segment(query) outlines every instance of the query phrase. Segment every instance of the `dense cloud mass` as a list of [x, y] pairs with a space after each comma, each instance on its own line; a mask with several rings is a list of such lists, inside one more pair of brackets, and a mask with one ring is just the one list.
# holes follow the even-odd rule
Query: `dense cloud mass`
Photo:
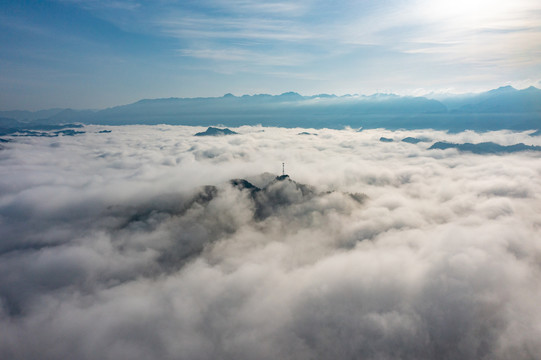
[[[541, 295], [541, 153], [535, 152], [489, 155], [462, 153], [455, 149], [427, 150], [433, 142], [541, 145], [541, 138], [525, 132], [448, 133], [429, 130], [416, 131], [297, 129], [250, 127], [233, 128], [238, 135], [215, 137], [193, 137], [204, 127], [156, 126], [85, 127], [84, 135], [51, 137], [20, 137], [2, 145], [0, 160], [0, 359], [531, 359], [541, 352], [541, 315], [537, 306]], [[289, 178], [280, 179], [282, 161]], [[416, 143], [400, 141], [406, 138], [424, 139]]]

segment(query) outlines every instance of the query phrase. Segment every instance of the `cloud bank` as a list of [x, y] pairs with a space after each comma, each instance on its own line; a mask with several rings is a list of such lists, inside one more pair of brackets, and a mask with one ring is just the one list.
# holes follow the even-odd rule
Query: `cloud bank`
[[[427, 150], [427, 142], [413, 144], [399, 141], [407, 136], [456, 143], [491, 141], [505, 146], [521, 142], [541, 146], [541, 139], [522, 132], [458, 133], [372, 130], [360, 132], [320, 129], [318, 135], [298, 136], [303, 129], [248, 127], [234, 128], [240, 134], [223, 137], [193, 137], [202, 127], [159, 126], [85, 127], [85, 135], [19, 138], [4, 145], [0, 157], [0, 357], [15, 359], [56, 359], [70, 357], [81, 359], [276, 359], [358, 359], [532, 359], [541, 349], [538, 302], [541, 295], [540, 230], [541, 157], [532, 151], [493, 156], [461, 153], [455, 149]], [[260, 215], [249, 189], [232, 186], [229, 180], [243, 178], [262, 188], [274, 177], [262, 173], [280, 174], [283, 161], [292, 180], [308, 186], [306, 192], [294, 183], [274, 183], [259, 201], [275, 204]], [[367, 194], [359, 202], [348, 194]], [[381, 136], [395, 141], [379, 142]]]

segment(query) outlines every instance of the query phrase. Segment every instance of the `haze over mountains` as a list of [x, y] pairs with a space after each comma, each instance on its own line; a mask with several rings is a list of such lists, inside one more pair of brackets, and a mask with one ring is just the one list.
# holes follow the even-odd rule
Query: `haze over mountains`
[[237, 96], [230, 94], [213, 98], [179, 98], [145, 99], [134, 103], [95, 111], [89, 110], [55, 109], [34, 112], [22, 111], [0, 111], [0, 127], [27, 126], [19, 123], [46, 124], [79, 123], [108, 125], [151, 124], [189, 125], [206, 126], [220, 124], [227, 126], [253, 125], [314, 128], [333, 128], [338, 129], [346, 127], [359, 128], [416, 129], [429, 128], [443, 130], [460, 131], [468, 129], [482, 131], [506, 129], [517, 130], [541, 129], [541, 90], [534, 87], [518, 90], [509, 85], [483, 93], [459, 95], [430, 95], [422, 97], [399, 96], [394, 94], [354, 95], [337, 96], [325, 94], [310, 96], [303, 96], [294, 92], [272, 95], [265, 94]]

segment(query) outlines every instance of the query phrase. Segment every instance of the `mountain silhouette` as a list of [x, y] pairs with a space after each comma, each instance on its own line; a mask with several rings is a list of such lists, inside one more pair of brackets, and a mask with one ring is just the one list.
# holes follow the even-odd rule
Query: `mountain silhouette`
[[87, 110], [55, 109], [37, 112], [19, 111], [0, 111], [0, 117], [43, 124], [79, 123], [104, 125], [161, 124], [203, 126], [213, 126], [218, 123], [230, 127], [249, 125], [313, 128], [328, 128], [341, 129], [345, 127], [370, 129], [377, 128], [398, 129], [415, 129], [426, 128], [456, 131], [470, 130], [483, 131], [504, 129], [519, 130], [541, 130], [541, 90], [534, 87], [521, 90], [507, 86], [477, 94], [455, 95], [436, 95], [424, 97], [400, 96], [393, 94], [376, 94], [368, 96], [339, 96], [323, 94], [311, 96], [304, 96], [290, 91], [279, 95], [262, 94], [237, 96], [230, 94], [221, 97], [144, 99], [137, 102], [96, 111]]
[[445, 142], [435, 142], [428, 150], [438, 149], [445, 150], [445, 149], [454, 148], [460, 151], [465, 152], [471, 152], [477, 154], [488, 154], [509, 153], [525, 151], [541, 151], [541, 146], [526, 145], [522, 143], [506, 146], [497, 144], [493, 142], [485, 142], [476, 144], [470, 143], [465, 143], [461, 144]]
[[219, 136], [230, 135], [239, 134], [227, 128], [223, 129], [212, 127], [208, 127], [208, 129], [204, 132], [200, 132], [195, 134], [194, 136]]
[[[326, 195], [333, 192], [319, 193], [311, 186], [299, 183], [293, 180], [286, 174], [276, 177], [262, 188], [256, 186], [244, 179], [234, 179], [229, 182], [233, 187], [239, 190], [248, 192], [254, 204], [254, 219], [260, 221], [274, 215], [287, 207], [306, 202], [320, 196]], [[348, 194], [354, 200], [359, 203], [363, 203], [366, 199], [366, 194]]]
[[[272, 217], [282, 217], [300, 216], [309, 212], [319, 211], [316, 203], [306, 206], [309, 202], [331, 195], [334, 191], [318, 192], [314, 187], [296, 182], [287, 175], [276, 176], [269, 173], [264, 173], [259, 175], [252, 177], [261, 187], [255, 185], [250, 181], [240, 178], [231, 180], [218, 186], [212, 185], [203, 186], [187, 194], [170, 194], [148, 200], [148, 202], [129, 207], [113, 206], [107, 209], [109, 218], [116, 219], [116, 231], [133, 228], [141, 230], [151, 230], [159, 224], [155, 219], [175, 219], [175, 224], [182, 227], [182, 232], [178, 233], [179, 240], [170, 245], [166, 251], [160, 253], [158, 261], [164, 269], [176, 270], [201, 253], [206, 246], [235, 232], [237, 227], [235, 218], [238, 214], [217, 214], [211, 203], [230, 190], [238, 191], [240, 195], [245, 195], [250, 204], [251, 217], [243, 220], [256, 224]], [[360, 206], [366, 201], [367, 196], [360, 193], [344, 193], [345, 198]]]
[[412, 144], [416, 144], [420, 142], [426, 142], [430, 141], [430, 139], [424, 138], [407, 137], [403, 139], [400, 141]]

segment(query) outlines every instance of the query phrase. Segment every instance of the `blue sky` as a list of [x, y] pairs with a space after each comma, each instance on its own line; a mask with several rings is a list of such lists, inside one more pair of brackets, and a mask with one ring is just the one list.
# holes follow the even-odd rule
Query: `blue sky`
[[101, 0], [9, 1], [1, 0], [0, 6], [0, 109], [38, 109], [55, 107], [100, 108], [137, 101], [142, 98], [216, 96], [230, 92], [236, 95], [293, 91], [308, 95], [320, 93], [353, 93], [368, 94], [380, 91], [417, 95], [433, 91], [458, 93], [485, 90], [507, 84], [517, 87], [540, 86], [541, 74], [541, 2], [537, 0], [429, 0], [333, 1], [301, 0], [296, 2], [239, 0], [191, 1], [160, 0], [152, 1], [122, 0]]

